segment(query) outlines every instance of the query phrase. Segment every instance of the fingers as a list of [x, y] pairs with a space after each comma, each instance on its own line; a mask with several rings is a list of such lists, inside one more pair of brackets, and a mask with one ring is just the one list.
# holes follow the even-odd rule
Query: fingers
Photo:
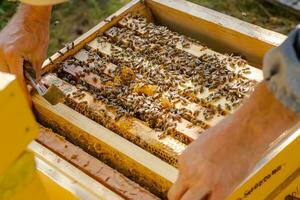
[[182, 196], [181, 200], [209, 200], [210, 198], [210, 190], [206, 187], [196, 186], [191, 187], [193, 188], [189, 188], [189, 190]]
[[43, 62], [43, 60], [41, 59], [36, 59], [38, 60], [33, 60], [32, 62], [32, 66], [35, 71], [36, 75], [36, 79], [39, 80], [41, 77], [41, 70]]
[[168, 199], [171, 200], [209, 200], [211, 195], [211, 190], [207, 187], [200, 186], [198, 185], [193, 185], [191, 188], [189, 185], [184, 183], [183, 179], [179, 177], [179, 178], [169, 191], [168, 195]]
[[35, 53], [29, 57], [33, 68], [35, 71], [36, 75], [36, 79], [39, 81], [41, 77], [42, 70], [42, 66], [45, 59], [46, 59], [47, 49], [48, 49], [49, 37], [47, 34], [42, 40], [42, 44], [39, 49], [39, 51], [35, 51]]
[[168, 199], [171, 200], [177, 200], [181, 199], [182, 195], [186, 192], [188, 188], [188, 184], [185, 184], [183, 179], [181, 175], [180, 174], [177, 180], [173, 186], [171, 188], [168, 193]]
[[18, 81], [19, 81], [20, 85], [22, 88], [24, 92], [24, 93], [27, 97], [30, 106], [31, 104], [31, 99], [29, 94], [27, 88], [24, 77], [23, 70], [23, 58], [19, 55], [18, 55], [13, 52], [8, 52], [6, 55], [6, 62], [8, 66], [10, 73], [11, 73], [15, 74]]

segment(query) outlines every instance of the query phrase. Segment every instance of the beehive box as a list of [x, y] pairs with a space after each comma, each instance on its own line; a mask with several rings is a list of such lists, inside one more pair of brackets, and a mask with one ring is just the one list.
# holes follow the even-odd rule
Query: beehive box
[[179, 0], [148, 0], [131, 2], [83, 35], [56, 53], [43, 64], [43, 83], [48, 86], [55, 83], [68, 97], [65, 103], [53, 106], [37, 95], [33, 95], [33, 102], [39, 122], [61, 134], [68, 140], [148, 190], [160, 198], [165, 198], [168, 190], [177, 177], [177, 160], [182, 151], [206, 129], [213, 126], [240, 106], [243, 100], [253, 89], [256, 83], [262, 80], [261, 64], [264, 54], [271, 48], [281, 43], [286, 37], [188, 2]]

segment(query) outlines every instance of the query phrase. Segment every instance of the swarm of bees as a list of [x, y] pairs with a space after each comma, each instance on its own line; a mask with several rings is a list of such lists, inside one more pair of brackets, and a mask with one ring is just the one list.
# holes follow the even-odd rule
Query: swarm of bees
[[[207, 47], [202, 45], [197, 41], [174, 32], [163, 26], [159, 26], [149, 22], [144, 17], [129, 15], [121, 20], [118, 24], [96, 39], [99, 44], [99, 49], [94, 49], [88, 45], [84, 48], [88, 53], [88, 59], [81, 61], [75, 58], [70, 58], [58, 66], [57, 75], [65, 81], [79, 88], [92, 94], [94, 98], [116, 108], [118, 112], [117, 120], [124, 115], [130, 115], [142, 120], [155, 130], [171, 132], [175, 129], [177, 123], [184, 119], [190, 122], [189, 126], [199, 126], [205, 129], [210, 127], [208, 122], [217, 116], [222, 116], [232, 112], [253, 89], [257, 82], [244, 77], [251, 72], [244, 60], [237, 56], [206, 53]], [[84, 70], [73, 74], [64, 69], [66, 64], [80, 66]], [[193, 46], [201, 46], [201, 56], [191, 53]], [[88, 74], [93, 74], [90, 84], [82, 80]], [[109, 54], [100, 49], [107, 44], [111, 45]], [[72, 98], [84, 98], [84, 93], [72, 94]], [[117, 66], [113, 69], [107, 68], [108, 64]], [[189, 108], [190, 104], [196, 105], [200, 108]], [[226, 103], [219, 103], [223, 99]]]

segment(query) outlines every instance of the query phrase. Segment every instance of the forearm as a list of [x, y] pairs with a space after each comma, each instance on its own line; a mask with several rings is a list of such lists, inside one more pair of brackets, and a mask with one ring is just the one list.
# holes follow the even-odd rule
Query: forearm
[[283, 105], [269, 90], [265, 82], [261, 82], [257, 87], [254, 92], [241, 108], [237, 111], [236, 116], [241, 121], [239, 126], [241, 131], [243, 144], [241, 145], [250, 145], [249, 148], [254, 150], [257, 152], [263, 153], [269, 147], [270, 143], [280, 136], [284, 131], [294, 126], [300, 119], [298, 115]]

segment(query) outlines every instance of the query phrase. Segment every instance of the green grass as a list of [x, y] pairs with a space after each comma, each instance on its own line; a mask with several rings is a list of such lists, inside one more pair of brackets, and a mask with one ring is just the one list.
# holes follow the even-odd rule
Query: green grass
[[[84, 33], [92, 27], [130, 1], [131, 0], [72, 0], [68, 3], [59, 5], [54, 8], [51, 21], [50, 36], [50, 41], [48, 55], [52, 54], [59, 49], [65, 44], [73, 40]], [[226, 14], [236, 17], [240, 19], [280, 33], [286, 34], [297, 25], [299, 19], [282, 9], [269, 4], [261, 0], [188, 0], [190, 1]], [[0, 30], [4, 27], [16, 10], [17, 4], [5, 0], [1, 2], [0, 0]]]
[[5, 0], [6, 1], [3, 1], [0, 5], [0, 29], [2, 29], [7, 23], [11, 17], [14, 13], [16, 9], [17, 6], [16, 3], [9, 2]]

